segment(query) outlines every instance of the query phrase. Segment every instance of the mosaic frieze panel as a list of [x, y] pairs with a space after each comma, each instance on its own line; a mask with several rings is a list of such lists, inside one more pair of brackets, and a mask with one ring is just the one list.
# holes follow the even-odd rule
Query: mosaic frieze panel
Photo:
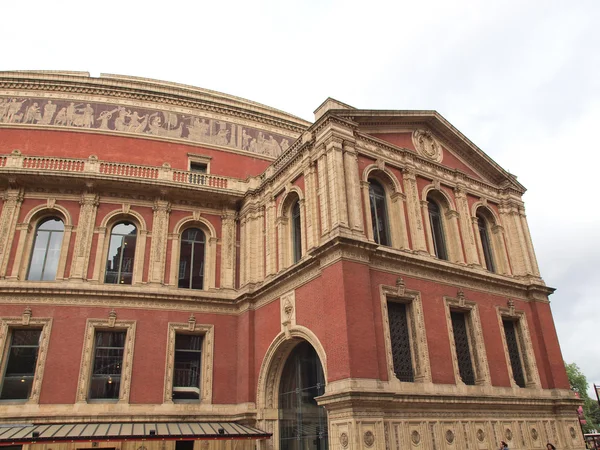
[[26, 124], [87, 129], [182, 139], [197, 143], [215, 145], [273, 157], [277, 157], [291, 145], [294, 139], [274, 133], [221, 120], [194, 115], [189, 115], [168, 111], [95, 102], [84, 102], [53, 98], [0, 97], [0, 123], [9, 124]]

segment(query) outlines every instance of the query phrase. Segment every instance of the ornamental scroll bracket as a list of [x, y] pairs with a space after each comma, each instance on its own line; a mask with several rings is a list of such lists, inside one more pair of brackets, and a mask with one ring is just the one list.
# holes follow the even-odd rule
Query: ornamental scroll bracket
[[115, 324], [117, 318], [117, 314], [115, 310], [113, 309], [112, 308], [108, 315], [108, 325], [111, 329], [112, 328], [116, 325]]
[[30, 307], [28, 306], [27, 306], [24, 311], [22, 315], [22, 324], [26, 326], [29, 325], [32, 314], [32, 311]]

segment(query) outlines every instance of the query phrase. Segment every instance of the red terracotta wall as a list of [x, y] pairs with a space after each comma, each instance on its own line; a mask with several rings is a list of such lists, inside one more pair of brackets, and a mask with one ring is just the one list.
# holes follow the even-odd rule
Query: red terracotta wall
[[91, 155], [95, 155], [101, 160], [143, 165], [160, 166], [166, 162], [177, 170], [188, 170], [188, 153], [192, 153], [212, 157], [210, 164], [210, 174], [234, 177], [243, 179], [261, 174], [269, 165], [270, 161], [260, 158], [204, 148], [197, 146], [162, 141], [140, 137], [127, 137], [81, 132], [14, 129], [1, 129], [0, 134], [0, 154], [9, 154], [17, 148], [26, 156], [51, 156], [69, 158], [87, 158]]

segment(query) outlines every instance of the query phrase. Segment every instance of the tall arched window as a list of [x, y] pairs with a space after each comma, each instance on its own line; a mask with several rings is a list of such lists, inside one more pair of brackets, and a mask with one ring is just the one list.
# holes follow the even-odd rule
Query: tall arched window
[[302, 255], [301, 234], [301, 228], [300, 205], [298, 200], [293, 205], [291, 209], [291, 233], [292, 245], [293, 263], [297, 262], [301, 259]]
[[197, 228], [191, 228], [186, 230], [182, 233], [180, 251], [178, 287], [190, 289], [203, 289], [205, 250], [205, 244], [206, 240], [204, 232]]
[[60, 253], [64, 232], [64, 223], [59, 218], [49, 218], [40, 222], [36, 230], [35, 239], [33, 247], [27, 280], [38, 281], [46, 281], [55, 280], [59, 261]]
[[130, 222], [119, 222], [112, 228], [106, 265], [105, 279], [105, 283], [118, 284], [132, 284], [132, 280], [136, 245], [137, 229], [135, 225]]
[[373, 237], [376, 243], [386, 246], [391, 246], [387, 211], [385, 190], [377, 181], [369, 180], [369, 191], [370, 205], [373, 233]]
[[448, 257], [445, 240], [442, 216], [442, 212], [439, 205], [435, 200], [428, 196], [427, 198], [429, 218], [430, 222], [434, 251], [437, 258], [445, 260], [448, 260]]
[[280, 427], [280, 450], [286, 450], [307, 449], [324, 450], [328, 448], [327, 412], [323, 406], [318, 406], [314, 398], [324, 394], [325, 390], [325, 381], [322, 365], [313, 347], [308, 342], [302, 342], [296, 346], [288, 358], [282, 373], [279, 391]]
[[495, 272], [495, 268], [490, 237], [488, 229], [488, 222], [484, 216], [480, 213], [476, 214], [479, 232], [486, 267], [488, 271]]

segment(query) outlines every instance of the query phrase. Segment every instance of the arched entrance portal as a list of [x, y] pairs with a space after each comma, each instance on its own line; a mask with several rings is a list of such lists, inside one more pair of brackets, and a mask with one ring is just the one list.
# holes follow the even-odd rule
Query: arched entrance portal
[[324, 407], [318, 406], [315, 398], [325, 393], [325, 379], [322, 365], [314, 348], [308, 342], [303, 341], [294, 348], [289, 355], [282, 372], [279, 387], [279, 432], [280, 450], [324, 450], [328, 449], [327, 413]]

